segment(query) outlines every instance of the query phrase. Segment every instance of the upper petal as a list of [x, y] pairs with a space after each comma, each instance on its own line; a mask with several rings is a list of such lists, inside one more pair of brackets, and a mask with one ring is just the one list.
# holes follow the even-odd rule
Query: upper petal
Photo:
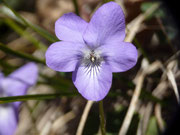
[[99, 48], [102, 52], [103, 57], [105, 58], [106, 62], [108, 62], [111, 68], [112, 72], [123, 72], [128, 70], [133, 67], [137, 63], [138, 53], [136, 48], [133, 44], [126, 42], [121, 42], [119, 43], [114, 43], [110, 45], [106, 45], [102, 46]]
[[0, 108], [0, 135], [13, 135], [15, 132], [17, 125], [17, 117], [15, 111], [11, 105], [1, 105]]
[[103, 5], [96, 11], [87, 27], [83, 37], [85, 41], [88, 45], [94, 46], [106, 44], [115, 41], [113, 40], [123, 41], [125, 37], [125, 21], [124, 14], [120, 6], [114, 2], [110, 2]]
[[1, 84], [4, 94], [4, 96], [18, 96], [26, 94], [27, 89], [29, 86], [28, 84], [24, 83], [23, 82], [16, 79], [8, 78], [8, 77], [4, 79]]
[[[9, 77], [6, 78], [2, 81], [1, 86], [5, 97], [6, 96], [18, 96], [25, 95], [29, 87], [29, 86], [28, 84], [16, 79], [13, 79]], [[18, 108], [21, 102], [14, 102], [12, 104], [16, 107], [14, 108]]]
[[80, 44], [71, 42], [67, 42], [61, 41], [62, 42], [57, 42], [52, 44], [48, 49], [46, 52], [46, 62], [47, 66], [54, 70], [64, 72], [69, 72], [74, 71], [77, 64], [81, 56], [81, 49], [83, 46], [83, 44]]
[[97, 101], [102, 100], [107, 94], [110, 89], [112, 81], [112, 73], [110, 67], [106, 64], [105, 63], [98, 67], [96, 66], [92, 68], [90, 66], [89, 68], [81, 65], [81, 66], [76, 69], [77, 70], [73, 72], [73, 77], [72, 75], [74, 85], [75, 85], [81, 95], [88, 100]]
[[36, 64], [32, 62], [31, 62], [29, 63], [28, 63], [15, 71], [8, 76], [10, 78], [12, 78], [23, 82], [28, 84], [29, 85], [34, 85], [36, 83], [38, 76], [38, 68]]
[[67, 41], [79, 42], [84, 43], [82, 36], [82, 34], [84, 31], [88, 23], [82, 19], [78, 16], [73, 13], [68, 13], [66, 14], [65, 14], [56, 21], [55, 26], [55, 33], [56, 35], [60, 40]]

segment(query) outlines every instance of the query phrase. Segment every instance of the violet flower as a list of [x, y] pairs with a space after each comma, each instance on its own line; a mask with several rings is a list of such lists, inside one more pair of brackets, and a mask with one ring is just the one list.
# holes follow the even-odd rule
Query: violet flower
[[92, 17], [89, 23], [88, 23], [73, 13], [69, 13], [64, 15], [57, 20], [55, 24], [55, 32], [57, 37], [63, 41], [53, 43], [48, 49], [46, 53], [46, 64], [54, 70], [64, 72], [69, 72], [73, 71], [72, 78], [74, 84], [83, 97], [89, 100], [98, 101], [103, 99], [107, 94], [110, 89], [112, 82], [112, 72], [123, 72], [128, 70], [136, 64], [138, 55], [136, 47], [130, 43], [126, 42], [123, 42], [125, 37], [125, 21], [124, 14], [120, 6], [114, 2], [110, 2], [101, 6], [95, 13]]
[[[20, 68], [15, 71], [8, 76], [6, 78], [1, 72], [0, 75], [0, 97], [13, 96], [23, 95], [27, 93], [28, 88], [36, 83], [38, 75], [38, 69], [35, 63], [29, 63]], [[0, 105], [0, 135], [13, 135], [15, 132], [17, 126], [18, 120], [18, 110], [20, 103], [21, 102], [13, 102], [15, 103], [1, 104]]]

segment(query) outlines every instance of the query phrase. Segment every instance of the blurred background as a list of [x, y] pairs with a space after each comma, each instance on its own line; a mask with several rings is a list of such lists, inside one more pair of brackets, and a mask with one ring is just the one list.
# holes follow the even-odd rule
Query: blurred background
[[[54, 24], [57, 19], [65, 13], [74, 12], [83, 18], [84, 20], [89, 21], [92, 15], [98, 7], [108, 1], [96, 0], [9, 0], [5, 0], [6, 4], [0, 0], [0, 71], [7, 75], [19, 67], [30, 61], [36, 62], [39, 68], [39, 75], [37, 84], [29, 89], [27, 93], [32, 95], [42, 94], [40, 99], [37, 95], [32, 101], [25, 97], [19, 109], [19, 120], [16, 135], [75, 135], [82, 115], [87, 102], [84, 98], [79, 95], [71, 80], [71, 73], [62, 73], [56, 72], [48, 68], [44, 62], [45, 57], [44, 55], [47, 48], [51, 43], [58, 41], [54, 33]], [[127, 119], [130, 123], [127, 127], [127, 135], [158, 135], [163, 133], [171, 121], [177, 110], [179, 97], [178, 90], [180, 86], [179, 51], [180, 45], [178, 27], [171, 14], [163, 2], [159, 1], [143, 0], [115, 0], [123, 9], [126, 19], [126, 28], [127, 37], [126, 41], [132, 42], [138, 48], [139, 56], [137, 65], [129, 71], [122, 73], [115, 73], [113, 79], [113, 83], [109, 93], [104, 100], [104, 106], [106, 121], [106, 127], [107, 135], [118, 135], [124, 122], [129, 107], [131, 102], [135, 107], [133, 114], [132, 119]], [[91, 135], [100, 134], [99, 127], [99, 114], [98, 103], [93, 103], [83, 129], [83, 135]], [[133, 96], [137, 98], [135, 101], [131, 101]], [[139, 95], [134, 94], [135, 90]]]

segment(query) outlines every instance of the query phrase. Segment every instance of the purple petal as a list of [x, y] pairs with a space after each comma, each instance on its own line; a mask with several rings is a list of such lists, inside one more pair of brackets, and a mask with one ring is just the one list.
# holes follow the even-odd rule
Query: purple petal
[[28, 85], [25, 83], [24, 83], [21, 81], [15, 79], [9, 78], [8, 77], [6, 78], [2, 81], [2, 88], [5, 94], [5, 96], [15, 96], [22, 95], [26, 94], [27, 88], [30, 86]]
[[0, 80], [4, 78], [4, 76], [2, 72], [0, 70]]
[[9, 77], [15, 79], [16, 79], [23, 82], [28, 84], [29, 85], [34, 85], [36, 83], [38, 76], [38, 68], [36, 64], [31, 62], [32, 63], [29, 63], [23, 66], [12, 73], [7, 77]]
[[104, 57], [111, 67], [112, 72], [123, 72], [128, 70], [134, 66], [135, 66], [136, 62], [137, 62], [138, 54], [136, 47], [132, 44], [127, 42], [122, 42], [114, 44], [101, 46], [101, 47], [97, 49], [100, 49], [102, 52]]
[[102, 100], [107, 94], [110, 89], [112, 82], [112, 73], [110, 67], [104, 63], [98, 68], [96, 67], [93, 68], [81, 66], [76, 69], [77, 70], [73, 72], [73, 76], [72, 76], [74, 84], [78, 90], [81, 95], [88, 100], [97, 101]]
[[15, 111], [11, 105], [0, 105], [0, 135], [13, 135], [15, 132], [17, 125], [17, 119]]
[[[29, 85], [28, 85], [25, 83], [24, 83], [21, 81], [15, 79], [9, 78], [8, 77], [6, 78], [2, 81], [2, 88], [5, 95], [3, 96], [16, 96], [25, 95], [29, 87]], [[17, 108], [19, 107], [20, 103], [21, 102], [13, 102], [14, 106]]]
[[56, 35], [60, 40], [67, 41], [79, 42], [84, 43], [82, 36], [82, 34], [84, 31], [88, 23], [86, 22], [78, 16], [73, 13], [67, 13], [69, 14], [65, 14], [56, 21], [55, 26], [55, 31]]
[[3, 72], [2, 74], [0, 71], [0, 96], [2, 92], [3, 94], [2, 87], [2, 81], [4, 78]]
[[61, 41], [62, 42], [58, 42], [54, 43], [50, 46], [46, 52], [46, 62], [47, 66], [54, 70], [64, 72], [69, 72], [74, 71], [77, 64], [80, 58], [81, 52], [79, 50], [84, 46], [81, 44], [69, 42], [65, 42]]
[[111, 43], [114, 41], [123, 41], [125, 37], [125, 21], [124, 14], [120, 6], [114, 2], [110, 2], [103, 5], [96, 11], [87, 27], [87, 28], [83, 37], [85, 41], [88, 45], [94, 46], [106, 44]]

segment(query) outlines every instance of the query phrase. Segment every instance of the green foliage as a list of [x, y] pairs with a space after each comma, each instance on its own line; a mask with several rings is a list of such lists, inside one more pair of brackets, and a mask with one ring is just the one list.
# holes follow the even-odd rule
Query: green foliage
[[103, 0], [105, 4], [106, 3], [111, 1], [115, 1], [113, 0]]
[[35, 62], [43, 64], [45, 64], [45, 61], [35, 57], [31, 55], [26, 54], [21, 52], [15, 51], [7, 47], [5, 46], [7, 45], [3, 45], [1, 42], [0, 45], [0, 50], [8, 54], [13, 55], [17, 57], [22, 58], [26, 60]]
[[[150, 19], [155, 16], [158, 17], [162, 18], [165, 17], [165, 12], [164, 14], [163, 8], [160, 8], [154, 12], [152, 13], [154, 14], [152, 14], [147, 18]], [[150, 6], [153, 6], [155, 2], [145, 2], [141, 4], [141, 11], [144, 12], [148, 10], [150, 8], [152, 7]]]
[[20, 26], [12, 20], [7, 18], [3, 20], [5, 21], [4, 22], [16, 32], [23, 37], [24, 37], [32, 43], [35, 47], [40, 49], [44, 51], [47, 49], [46, 45], [45, 45], [40, 41], [38, 40], [34, 37], [28, 32], [26, 31]]
[[152, 116], [150, 119], [146, 133], [146, 135], [158, 135], [159, 133], [158, 134], [158, 129], [157, 122], [155, 116]]
[[77, 96], [76, 94], [72, 93], [57, 93], [55, 94], [44, 94], [30, 95], [18, 96], [4, 97], [0, 97], [0, 104], [10, 103], [11, 102], [21, 101], [34, 100], [45, 100], [58, 98], [64, 96], [71, 97], [76, 95]]
[[[5, 3], [1, 2], [0, 15], [0, 27], [6, 27], [11, 29], [15, 32], [14, 36], [22, 37], [28, 40], [30, 44], [35, 46], [34, 48], [38, 51], [44, 54], [49, 44], [54, 42], [59, 41], [56, 36], [52, 34], [40, 26], [29, 21], [24, 18], [15, 10], [18, 6], [18, 2], [22, 0], [4, 0]], [[122, 73], [119, 74], [115, 73], [114, 75], [113, 86], [108, 94], [108, 98], [105, 99], [105, 103], [110, 102], [114, 105], [114, 109], [109, 111], [107, 105], [105, 109], [106, 127], [107, 135], [117, 135], [122, 124], [125, 116], [127, 112], [128, 106], [130, 102], [137, 82], [133, 81], [134, 76], [136, 76], [136, 73], [128, 74], [129, 70], [122, 78]], [[40, 72], [39, 79], [37, 85], [41, 84], [46, 85], [52, 87], [55, 93], [30, 95], [7, 97], [0, 97], [0, 104], [4, 104], [12, 102], [34, 100], [38, 102], [42, 100], [50, 100], [63, 97], [67, 97], [66, 99], [68, 103], [74, 100], [68, 99], [79, 95], [72, 82], [71, 77], [71, 73], [63, 73], [58, 72], [50, 77]], [[40, 64], [38, 65], [45, 67], [45, 60], [23, 52], [17, 51], [8, 47], [8, 42], [0, 43], [0, 50], [6, 54], [0, 61], [0, 70], [6, 75], [7, 75], [19, 67], [17, 66], [13, 66], [8, 62], [9, 56], [20, 58], [24, 61], [32, 61]], [[154, 78], [148, 75], [147, 78], [150, 83], [145, 80], [140, 96], [138, 99], [144, 106], [148, 102], [155, 103], [159, 103], [162, 107], [167, 105], [167, 101], [163, 99], [157, 97], [152, 93], [151, 89], [153, 90], [156, 85], [160, 80], [160, 75], [156, 74], [157, 77], [159, 77], [157, 82], [155, 82]], [[99, 118], [98, 112], [98, 108], [95, 104], [95, 107], [91, 110], [87, 119], [83, 133], [86, 135], [92, 135], [98, 133], [100, 123]], [[137, 35], [137, 38], [135, 37], [133, 42], [136, 46], [140, 52], [140, 57], [137, 65], [135, 71], [140, 71], [141, 53], [144, 58], [148, 59], [151, 65], [152, 53], [146, 54], [151, 51], [151, 47], [143, 46]], [[159, 128], [155, 116], [151, 116], [150, 120], [147, 128], [146, 135], [159, 135]], [[137, 110], [137, 113], [135, 113], [128, 129], [127, 135], [135, 135], [140, 121], [139, 120], [140, 114], [138, 114], [139, 110]], [[177, 32], [173, 25], [165, 25], [165, 31], [169, 40], [173, 40], [176, 36]], [[163, 20], [168, 16], [165, 13], [163, 8], [159, 8], [157, 11], [150, 15], [147, 19], [152, 19], [153, 17], [157, 17]], [[167, 46], [163, 43], [167, 43], [163, 32], [160, 28], [160, 30], [153, 33], [158, 35], [160, 45]], [[141, 11], [145, 12], [153, 6], [154, 2], [143, 2], [141, 6]], [[72, 0], [75, 8], [75, 12], [79, 15], [79, 9], [78, 5], [77, 0]], [[44, 39], [42, 40], [38, 39], [37, 36], [34, 36], [34, 33]], [[103, 0], [104, 3], [109, 2], [115, 0]], [[0, 38], [2, 39], [7, 36], [4, 35]], [[69, 109], [69, 105], [66, 111], [62, 110], [65, 112]], [[32, 107], [34, 110], [35, 106]], [[148, 47], [148, 51], [146, 50]], [[129, 90], [128, 92], [125, 90]], [[80, 116], [76, 116], [80, 118]]]
[[10, 18], [14, 19], [26, 27], [28, 27], [32, 29], [42, 36], [43, 37], [47, 39], [47, 40], [51, 42], [55, 42], [59, 40], [56, 38], [57, 37], [53, 35], [46, 30], [39, 26], [35, 24], [33, 24], [27, 20], [22, 17], [21, 16], [21, 15], [12, 8], [5, 2], [4, 4], [6, 5], [0, 9], [0, 13], [1, 12], [8, 16], [8, 17], [12, 17]]

